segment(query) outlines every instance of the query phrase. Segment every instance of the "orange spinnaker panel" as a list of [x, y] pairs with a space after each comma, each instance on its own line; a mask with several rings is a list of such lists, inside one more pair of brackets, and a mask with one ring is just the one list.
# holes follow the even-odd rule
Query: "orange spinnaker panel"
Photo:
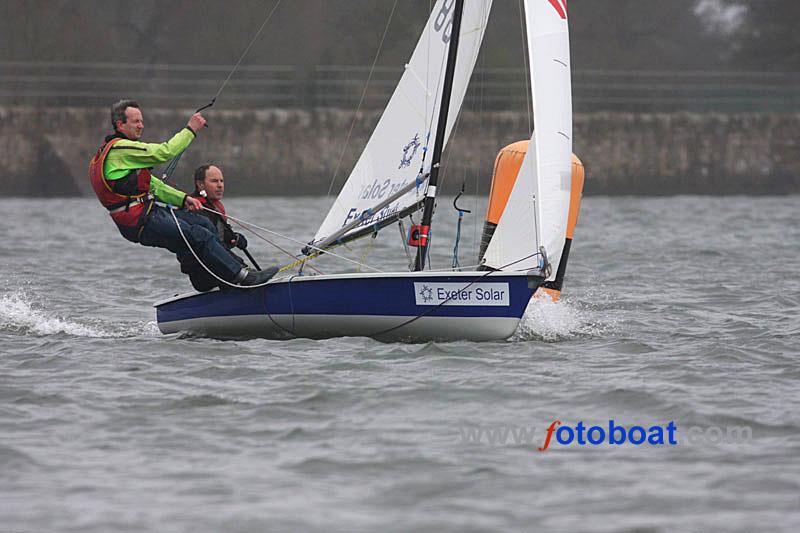
[[489, 203], [486, 220], [497, 225], [507, 203], [528, 148], [529, 140], [522, 140], [509, 145], [500, 150], [496, 158], [489, 198]]
[[[497, 225], [504, 210], [527, 152], [529, 141], [523, 140], [511, 144], [501, 149], [496, 158], [489, 198], [486, 220], [491, 223]], [[584, 166], [578, 157], [572, 154], [571, 184], [571, 190], [566, 237], [572, 239], [579, 214], [585, 175]]]
[[584, 184], [585, 171], [582, 163], [576, 155], [572, 153], [571, 178], [571, 188], [568, 219], [567, 224], [566, 236], [569, 240], [573, 238], [574, 229], [578, 221], [583, 188]]

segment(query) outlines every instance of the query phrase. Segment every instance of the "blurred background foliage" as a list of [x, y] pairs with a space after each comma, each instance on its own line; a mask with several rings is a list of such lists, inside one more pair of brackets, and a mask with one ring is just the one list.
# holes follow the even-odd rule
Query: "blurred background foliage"
[[[0, 3], [0, 61], [114, 62], [225, 65], [236, 61], [276, 0], [174, 0], [167, 2], [156, 0], [5, 0]], [[793, 27], [800, 18], [800, 2], [792, 0], [569, 0], [574, 69], [651, 69], [800, 71], [800, 33]], [[246, 65], [371, 65], [395, 2], [388, 0], [283, 0], [245, 61]], [[521, 0], [495, 0], [482, 60], [496, 67], [519, 67], [522, 63], [520, 20]], [[405, 61], [430, 9], [432, 0], [397, 0], [378, 65], [398, 65]]]

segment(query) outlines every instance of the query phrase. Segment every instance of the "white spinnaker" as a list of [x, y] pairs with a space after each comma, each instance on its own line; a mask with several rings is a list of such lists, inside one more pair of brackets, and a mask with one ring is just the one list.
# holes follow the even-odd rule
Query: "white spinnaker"
[[536, 171], [536, 152], [533, 148], [535, 141], [535, 133], [532, 138], [507, 203], [484, 255], [485, 265], [495, 269], [514, 270], [531, 270], [538, 266], [538, 240], [536, 223], [534, 213], [534, 199], [537, 193]]
[[[418, 178], [424, 152], [432, 152], [436, 131], [455, 0], [438, 0], [435, 5], [403, 75], [372, 135], [332, 207], [315, 235], [314, 242], [319, 241], [330, 235], [407, 184]], [[446, 143], [457, 117], [476, 61], [493, 0], [466, 0], [463, 11], [459, 46], [445, 137]], [[412, 190], [371, 217], [352, 231], [398, 212], [422, 199], [425, 186]], [[429, 172], [431, 159], [428, 153], [422, 174]]]
[[554, 279], [565, 243], [571, 185], [572, 111], [568, 24], [565, 0], [525, 0], [525, 7], [534, 115], [534, 135], [507, 204], [485, 254], [487, 266], [512, 270], [534, 269], [538, 267], [540, 257], [535, 255], [543, 246], [553, 270], [547, 280]]

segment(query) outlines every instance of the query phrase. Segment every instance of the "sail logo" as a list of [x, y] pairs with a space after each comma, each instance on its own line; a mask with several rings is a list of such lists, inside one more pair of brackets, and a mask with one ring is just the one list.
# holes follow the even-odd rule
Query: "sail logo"
[[432, 282], [414, 282], [415, 304], [421, 306], [436, 306], [440, 305], [457, 306], [510, 306], [508, 283], [487, 283], [451, 282], [436, 283]]
[[416, 133], [413, 138], [403, 149], [403, 155], [402, 153], [399, 169], [405, 168], [410, 166], [415, 155], [417, 151], [420, 146], [419, 137], [419, 133]]
[[444, 28], [441, 38], [443, 43], [448, 44], [451, 37], [453, 21], [453, 16], [451, 12], [455, 4], [455, 0], [444, 0], [439, 12], [434, 21], [434, 30], [439, 33]]
[[566, 0], [548, 0], [549, 2], [555, 9], [558, 13], [561, 19], [567, 19], [567, 5]]
[[396, 203], [387, 206], [375, 213], [373, 213], [368, 210], [360, 212], [357, 208], [351, 208], [348, 213], [341, 227], [343, 227], [352, 222], [360, 218], [362, 220], [356, 227], [361, 227], [374, 224], [383, 220], [395, 214], [399, 211], [399, 202], [394, 202]]
[[408, 183], [408, 180], [404, 180], [399, 182], [395, 182], [390, 177], [383, 180], [375, 179], [370, 183], [364, 184], [358, 194], [358, 199], [369, 200], [379, 200], [390, 195], [395, 193]]

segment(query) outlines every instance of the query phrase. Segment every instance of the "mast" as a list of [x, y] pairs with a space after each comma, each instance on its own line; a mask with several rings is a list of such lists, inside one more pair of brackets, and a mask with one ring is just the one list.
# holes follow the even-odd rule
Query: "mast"
[[430, 235], [430, 227], [433, 215], [441, 157], [444, 141], [453, 82], [455, 70], [464, 0], [455, 0], [455, 10], [453, 15], [450, 40], [444, 81], [441, 99], [441, 103], [432, 158], [429, 182], [424, 201], [424, 208], [419, 237], [420, 245], [417, 250], [415, 265], [415, 271], [424, 270]]

